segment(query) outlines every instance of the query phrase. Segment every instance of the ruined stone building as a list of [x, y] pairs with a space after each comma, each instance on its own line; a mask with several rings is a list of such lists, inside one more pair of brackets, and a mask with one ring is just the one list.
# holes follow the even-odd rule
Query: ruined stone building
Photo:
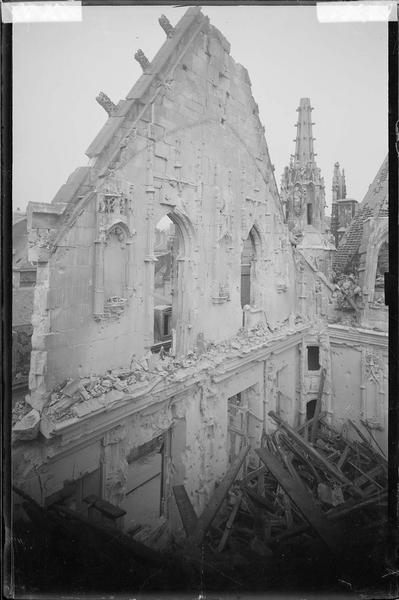
[[[312, 417], [323, 372], [322, 409], [331, 423], [342, 426], [348, 416], [358, 423], [365, 421], [386, 449], [387, 422], [386, 357], [387, 351], [386, 308], [381, 301], [381, 274], [387, 269], [386, 162], [382, 167], [337, 250], [329, 240], [324, 224], [324, 183], [314, 158], [310, 100], [300, 100], [295, 154], [284, 173], [281, 199], [247, 70], [231, 58], [229, 43], [198, 8], [190, 8], [174, 28], [163, 18], [159, 19], [167, 38], [151, 63], [140, 50], [135, 54], [144, 72], [123, 100], [115, 104], [102, 93], [98, 99], [109, 115], [105, 124], [87, 150], [91, 165], [75, 170], [50, 204], [28, 203], [29, 260], [37, 269], [32, 322], [33, 328], [28, 397], [14, 409], [13, 446], [14, 482], [45, 507], [63, 499], [73, 510], [88, 510], [87, 497], [103, 501], [103, 516], [148, 542], [182, 527], [171, 489], [183, 483], [196, 512], [200, 512], [244, 443], [259, 447], [263, 435], [276, 427], [267, 414], [273, 410], [295, 428]], [[331, 281], [332, 260], [338, 273], [352, 273], [350, 265], [358, 264], [360, 294]], [[249, 453], [248, 464], [257, 465], [255, 454]]]

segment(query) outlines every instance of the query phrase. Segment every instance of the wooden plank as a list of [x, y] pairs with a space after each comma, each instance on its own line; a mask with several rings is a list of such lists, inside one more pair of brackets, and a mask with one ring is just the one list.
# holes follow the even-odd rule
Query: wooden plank
[[337, 468], [341, 470], [348, 456], [350, 450], [350, 446], [347, 444], [337, 464]]
[[318, 427], [318, 423], [320, 415], [321, 409], [322, 397], [324, 389], [326, 370], [325, 368], [322, 368], [319, 386], [318, 395], [316, 403], [311, 432], [311, 438], [310, 440], [312, 444], [315, 444], [317, 437]]
[[343, 484], [347, 486], [348, 491], [361, 497], [364, 495], [361, 489], [353, 485], [351, 481], [331, 463], [321, 455], [318, 451], [299, 435], [273, 411], [271, 411], [267, 414], [272, 417], [295, 441], [305, 449], [308, 454], [320, 464], [334, 477]]
[[173, 491], [175, 499], [185, 531], [187, 536], [191, 536], [197, 524], [197, 520], [198, 520], [191, 502], [185, 489], [184, 485], [173, 486]]
[[264, 497], [260, 495], [254, 490], [246, 486], [245, 490], [246, 494], [254, 501], [263, 506], [269, 511], [270, 511], [274, 513], [275, 508], [273, 504]]
[[363, 427], [365, 427], [369, 434], [371, 438], [374, 442], [378, 449], [378, 450], [383, 457], [386, 458], [386, 454], [385, 453], [376, 439], [372, 431], [372, 430], [366, 421], [360, 420], [361, 424], [362, 422]]
[[298, 486], [297, 482], [290, 476], [279, 461], [269, 452], [265, 448], [255, 450], [261, 460], [277, 480], [283, 489], [300, 511], [306, 520], [333, 553], [339, 556], [340, 552], [340, 542], [334, 530], [331, 526], [322, 512], [315, 503], [312, 496], [307, 492], [303, 486]]
[[328, 510], [326, 513], [327, 518], [332, 521], [339, 519], [351, 513], [373, 504], [378, 504], [382, 501], [387, 497], [388, 493], [387, 491], [383, 491], [376, 494], [366, 500], [354, 504], [348, 505], [350, 503], [346, 503]]
[[263, 527], [264, 521], [261, 514], [260, 510], [256, 507], [249, 494], [246, 488], [243, 491], [243, 495], [245, 499], [245, 502], [249, 510], [253, 517], [254, 521], [254, 532], [256, 536], [262, 539], [264, 535], [264, 531]]
[[[345, 439], [335, 430], [321, 417], [319, 420], [324, 427], [333, 434], [334, 434], [337, 439], [333, 441], [340, 441], [344, 444], [346, 444], [355, 452], [359, 452], [359, 445], [347, 439]], [[370, 460], [370, 455], [362, 448], [360, 448], [360, 453], [365, 459]], [[331, 438], [326, 434], [321, 436], [327, 441], [331, 442]]]
[[350, 424], [364, 443], [372, 456], [382, 464], [387, 467], [387, 462], [385, 457], [383, 456], [372, 447], [367, 439], [351, 419], [348, 419], [349, 424]]
[[356, 464], [351, 461], [348, 461], [348, 464], [352, 466], [354, 468], [365, 478], [380, 489], [384, 489], [384, 486], [383, 486], [374, 480], [371, 476], [371, 475], [361, 470]]
[[242, 448], [239, 454], [232, 464], [230, 468], [219, 485], [213, 493], [206, 507], [201, 515], [198, 519], [197, 524], [193, 533], [192, 538], [193, 543], [197, 544], [201, 544], [206, 533], [222, 504], [242, 465], [248, 453], [250, 446], [247, 446]]
[[236, 497], [236, 499], [230, 515], [226, 523], [224, 532], [218, 546], [217, 551], [222, 552], [226, 544], [231, 532], [232, 526], [239, 509], [242, 499], [243, 494], [241, 490]]
[[[313, 424], [314, 417], [311, 418], [300, 425], [294, 428], [297, 433], [300, 434], [304, 431], [306, 425], [308, 425], [308, 426]], [[319, 420], [323, 418], [327, 415], [326, 411], [322, 411], [324, 412], [320, 413]]]
[[260, 475], [265, 473], [265, 468], [263, 465], [259, 467], [248, 473], [246, 477], [245, 477], [240, 481], [240, 485], [245, 485], [251, 481], [259, 477]]
[[[376, 475], [380, 474], [381, 472], [385, 472], [383, 466], [379, 464], [368, 472], [368, 476], [370, 477], [374, 477]], [[355, 485], [360, 486], [367, 482], [370, 479], [364, 475], [360, 476], [354, 480]]]

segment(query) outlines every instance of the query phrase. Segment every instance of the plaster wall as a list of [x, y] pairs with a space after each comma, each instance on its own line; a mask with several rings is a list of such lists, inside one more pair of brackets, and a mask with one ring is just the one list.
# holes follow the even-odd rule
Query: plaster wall
[[385, 452], [387, 452], [388, 426], [388, 357], [387, 340], [385, 347], [377, 346], [371, 344], [365, 340], [363, 343], [338, 344], [332, 340], [331, 351], [332, 375], [332, 397], [331, 402], [332, 420], [339, 430], [344, 429], [351, 439], [358, 439], [357, 435], [346, 420], [351, 419], [374, 446], [370, 435], [363, 423], [369, 426], [372, 434]]
[[12, 296], [12, 325], [17, 326], [31, 324], [31, 321], [33, 310], [34, 288], [25, 288], [13, 287]]

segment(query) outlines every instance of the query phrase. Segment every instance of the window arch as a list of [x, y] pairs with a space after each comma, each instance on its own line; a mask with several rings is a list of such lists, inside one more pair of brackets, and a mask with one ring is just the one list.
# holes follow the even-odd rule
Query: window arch
[[189, 316], [190, 304], [185, 302], [185, 298], [189, 296], [190, 279], [190, 270], [187, 266], [190, 262], [191, 251], [194, 238], [194, 232], [190, 221], [186, 215], [175, 206], [174, 209], [167, 213], [158, 221], [156, 229], [163, 224], [169, 232], [163, 244], [165, 246], [162, 257], [158, 255], [155, 247], [156, 261], [154, 275], [154, 341], [152, 349], [156, 353], [163, 345], [165, 350], [171, 348], [173, 353], [177, 355], [185, 353], [189, 347], [192, 331], [189, 326]]
[[119, 225], [114, 225], [108, 231], [105, 237], [104, 260], [104, 297], [106, 303], [112, 302], [112, 298], [118, 298], [123, 299], [126, 295], [126, 272], [127, 258], [126, 243], [127, 235], [123, 226]]
[[242, 308], [247, 305], [254, 304], [254, 291], [253, 287], [254, 279], [254, 262], [256, 258], [256, 250], [255, 231], [253, 226], [244, 242], [241, 257], [241, 304]]

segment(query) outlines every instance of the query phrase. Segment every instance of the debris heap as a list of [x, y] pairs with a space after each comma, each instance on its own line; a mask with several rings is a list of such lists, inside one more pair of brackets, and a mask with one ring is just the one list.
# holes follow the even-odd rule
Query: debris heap
[[203, 514], [196, 518], [183, 486], [173, 488], [187, 537], [187, 543], [194, 553], [201, 547], [208, 557], [208, 561], [220, 564], [245, 586], [249, 571], [254, 570], [252, 584], [260, 587], [285, 582], [310, 568], [323, 578], [323, 568], [319, 561], [337, 568], [336, 577], [347, 581], [369, 569], [366, 573], [370, 575], [383, 566], [387, 503], [387, 462], [377, 446], [371, 446], [362, 432], [349, 420], [347, 426], [355, 430], [359, 440], [351, 441], [328, 424], [324, 415], [316, 416], [295, 430], [272, 411], [268, 415], [279, 425], [275, 432], [263, 437], [261, 447], [255, 450], [259, 466], [250, 468], [246, 461], [250, 448], [244, 447], [222, 482], [218, 485]]

